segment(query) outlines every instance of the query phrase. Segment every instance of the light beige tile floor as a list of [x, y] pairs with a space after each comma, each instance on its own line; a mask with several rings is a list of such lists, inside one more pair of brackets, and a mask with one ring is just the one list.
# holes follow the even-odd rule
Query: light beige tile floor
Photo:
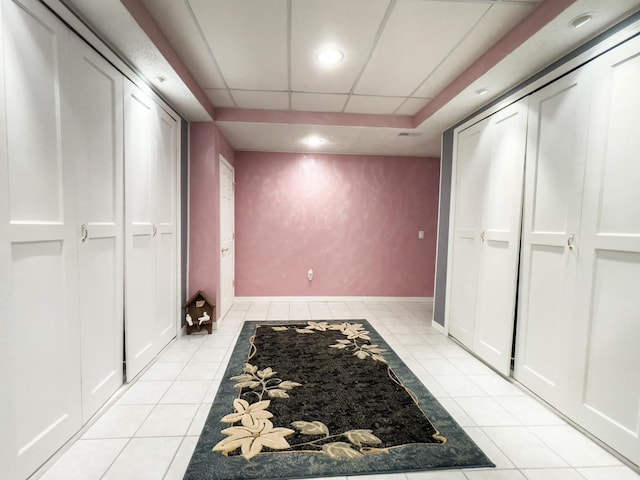
[[[514, 384], [499, 376], [455, 343], [431, 327], [431, 304], [398, 302], [246, 302], [235, 304], [212, 335], [195, 335], [182, 337], [173, 342], [143, 374], [40, 476], [44, 480], [90, 480], [94, 479], [159, 480], [182, 479], [244, 320], [367, 319], [491, 459], [496, 465], [496, 469], [469, 469], [350, 477], [357, 480], [640, 480], [640, 476], [609, 453], [567, 424], [544, 405]], [[349, 477], [333, 477], [343, 480]]]

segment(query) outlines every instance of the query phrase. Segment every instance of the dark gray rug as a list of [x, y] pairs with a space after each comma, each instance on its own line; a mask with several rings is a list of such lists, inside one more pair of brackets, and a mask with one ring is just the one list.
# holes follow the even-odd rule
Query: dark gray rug
[[440, 469], [494, 466], [483, 453], [369, 324], [364, 320], [332, 321], [312, 322], [246, 322], [241, 333], [184, 478], [190, 480], [278, 479], [386, 473]]

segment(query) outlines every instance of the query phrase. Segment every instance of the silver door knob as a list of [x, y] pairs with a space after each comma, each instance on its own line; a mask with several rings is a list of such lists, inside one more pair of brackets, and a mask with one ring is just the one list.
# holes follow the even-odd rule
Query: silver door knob
[[152, 227], [152, 236], [155, 237], [157, 233], [157, 226], [154, 224]]
[[222, 248], [221, 251], [222, 255], [223, 254], [229, 251], [229, 248]]
[[88, 230], [85, 224], [82, 224], [81, 227], [81, 241], [84, 242], [85, 242], [88, 237]]
[[575, 234], [571, 233], [573, 234], [570, 234], [567, 240], [567, 244], [570, 250], [573, 250], [575, 247], [574, 241], [575, 239]]

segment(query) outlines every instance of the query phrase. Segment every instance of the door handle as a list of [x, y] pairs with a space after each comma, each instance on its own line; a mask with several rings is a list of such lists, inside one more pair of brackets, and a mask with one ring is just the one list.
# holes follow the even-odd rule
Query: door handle
[[222, 255], [223, 254], [229, 251], [229, 248], [222, 248], [221, 251]]
[[575, 247], [574, 241], [575, 239], [575, 234], [571, 233], [573, 234], [570, 234], [567, 240], [567, 244], [570, 250], [573, 250]]
[[81, 227], [81, 241], [84, 242], [85, 242], [88, 237], [88, 230], [85, 224], [82, 224]]
[[152, 229], [152, 236], [155, 237], [157, 233], [157, 226], [154, 224], [152, 227], [153, 231]]
[[485, 231], [482, 231], [480, 235], [481, 241], [484, 242], [486, 238], [486, 234]]

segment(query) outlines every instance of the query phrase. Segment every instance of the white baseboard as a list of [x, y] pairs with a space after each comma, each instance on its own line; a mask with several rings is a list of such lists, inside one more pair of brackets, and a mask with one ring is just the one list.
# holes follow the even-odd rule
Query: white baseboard
[[370, 296], [258, 296], [248, 297], [237, 296], [233, 298], [235, 303], [246, 302], [364, 302], [395, 302], [428, 303], [433, 303], [433, 297], [392, 297]]

